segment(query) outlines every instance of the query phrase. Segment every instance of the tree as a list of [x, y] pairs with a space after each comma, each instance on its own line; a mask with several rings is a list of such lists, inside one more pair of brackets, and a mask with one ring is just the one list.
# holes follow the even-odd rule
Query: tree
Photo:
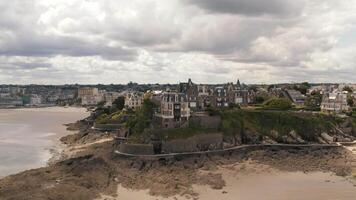
[[262, 94], [258, 94], [255, 98], [254, 101], [255, 99], [255, 103], [260, 104], [261, 104], [266, 101], [270, 98], [267, 93], [264, 94], [263, 92]]
[[343, 89], [343, 91], [347, 91], [349, 93], [353, 93], [353, 89], [351, 87], [347, 86], [346, 85]]
[[278, 110], [287, 110], [293, 107], [291, 101], [285, 98], [272, 98], [264, 103], [264, 107], [265, 109]]
[[295, 85], [294, 84], [293, 89], [298, 91], [305, 95], [310, 87], [311, 87], [309, 83], [308, 82], [304, 82], [299, 85]]
[[317, 92], [314, 92], [306, 99], [305, 104], [306, 110], [319, 111], [320, 111], [320, 107], [322, 100], [322, 96], [321, 94]]
[[125, 102], [125, 98], [121, 96], [119, 97], [118, 98], [114, 100], [112, 104], [113, 104], [114, 107], [115, 105], [118, 110], [122, 110], [124, 108]]
[[136, 109], [134, 115], [127, 121], [126, 126], [131, 130], [133, 134], [139, 134], [143, 133], [143, 131], [151, 125], [154, 113], [155, 105], [155, 104], [148, 99], [144, 99], [144, 101], [141, 107], [141, 108]]
[[353, 97], [350, 95], [348, 95], [347, 100], [347, 104], [351, 107], [353, 107], [355, 102], [354, 101]]

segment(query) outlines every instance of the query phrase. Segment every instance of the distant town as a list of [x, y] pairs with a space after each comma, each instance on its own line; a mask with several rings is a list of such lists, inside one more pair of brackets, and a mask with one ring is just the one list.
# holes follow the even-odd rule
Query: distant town
[[[176, 84], [139, 84], [131, 82], [125, 85], [60, 85], [56, 86], [44, 85], [0, 85], [0, 108], [33, 107], [60, 106], [82, 106], [90, 108], [102, 104], [109, 108], [118, 97], [124, 98], [124, 104], [126, 108], [135, 109], [141, 106], [145, 97], [148, 97], [156, 103], [161, 105], [159, 111], [160, 116], [164, 118], [168, 118], [179, 113], [178, 118], [187, 119], [192, 112], [203, 111], [209, 108], [225, 108], [237, 106], [246, 107], [252, 107], [261, 105], [269, 100], [276, 99], [281, 99], [288, 100], [294, 109], [301, 111], [320, 111], [339, 114], [344, 113], [351, 112], [355, 102], [356, 104], [356, 84], [316, 84], [306, 83], [276, 84], [268, 85], [264, 84], [258, 85], [247, 85], [239, 81], [215, 85], [194, 83], [190, 78], [187, 82]], [[177, 112], [178, 106], [180, 110]]]

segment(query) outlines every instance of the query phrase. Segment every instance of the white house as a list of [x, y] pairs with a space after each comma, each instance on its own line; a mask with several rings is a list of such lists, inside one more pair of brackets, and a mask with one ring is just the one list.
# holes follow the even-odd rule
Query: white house
[[348, 111], [349, 109], [349, 107], [347, 103], [347, 92], [335, 92], [331, 93], [328, 93], [324, 94], [323, 99], [321, 105], [321, 109], [322, 111], [339, 113], [343, 111]]

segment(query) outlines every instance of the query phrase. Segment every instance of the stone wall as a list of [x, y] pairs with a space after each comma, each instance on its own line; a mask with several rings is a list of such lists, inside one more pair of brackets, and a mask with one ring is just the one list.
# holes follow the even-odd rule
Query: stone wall
[[153, 149], [153, 145], [151, 144], [120, 144], [119, 147], [119, 151], [122, 153], [138, 155], [153, 155], [154, 153]]
[[108, 131], [112, 131], [117, 130], [123, 127], [122, 126], [121, 124], [94, 124], [94, 128], [101, 130]]
[[223, 139], [223, 134], [221, 133], [211, 133], [209, 134], [203, 134], [197, 135], [187, 139], [179, 139], [168, 141], [163, 142], [162, 145], [162, 153], [174, 153], [191, 152], [202, 151], [213, 150], [222, 149]]
[[211, 129], [216, 129], [220, 126], [221, 122], [221, 117], [219, 116], [200, 115], [199, 115], [198, 116], [194, 116], [190, 118], [191, 123], [198, 125], [201, 127]]

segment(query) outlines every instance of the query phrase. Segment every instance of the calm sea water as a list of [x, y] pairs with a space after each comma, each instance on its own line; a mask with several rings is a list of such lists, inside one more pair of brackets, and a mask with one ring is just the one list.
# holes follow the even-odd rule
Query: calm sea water
[[68, 132], [63, 124], [70, 123], [88, 116], [88, 114], [85, 109], [77, 108], [59, 108], [56, 107], [52, 108], [16, 109], [10, 110], [0, 110], [0, 177], [2, 177], [29, 169], [46, 166], [48, 159], [52, 156], [49, 150], [57, 147], [59, 138], [70, 133]]

